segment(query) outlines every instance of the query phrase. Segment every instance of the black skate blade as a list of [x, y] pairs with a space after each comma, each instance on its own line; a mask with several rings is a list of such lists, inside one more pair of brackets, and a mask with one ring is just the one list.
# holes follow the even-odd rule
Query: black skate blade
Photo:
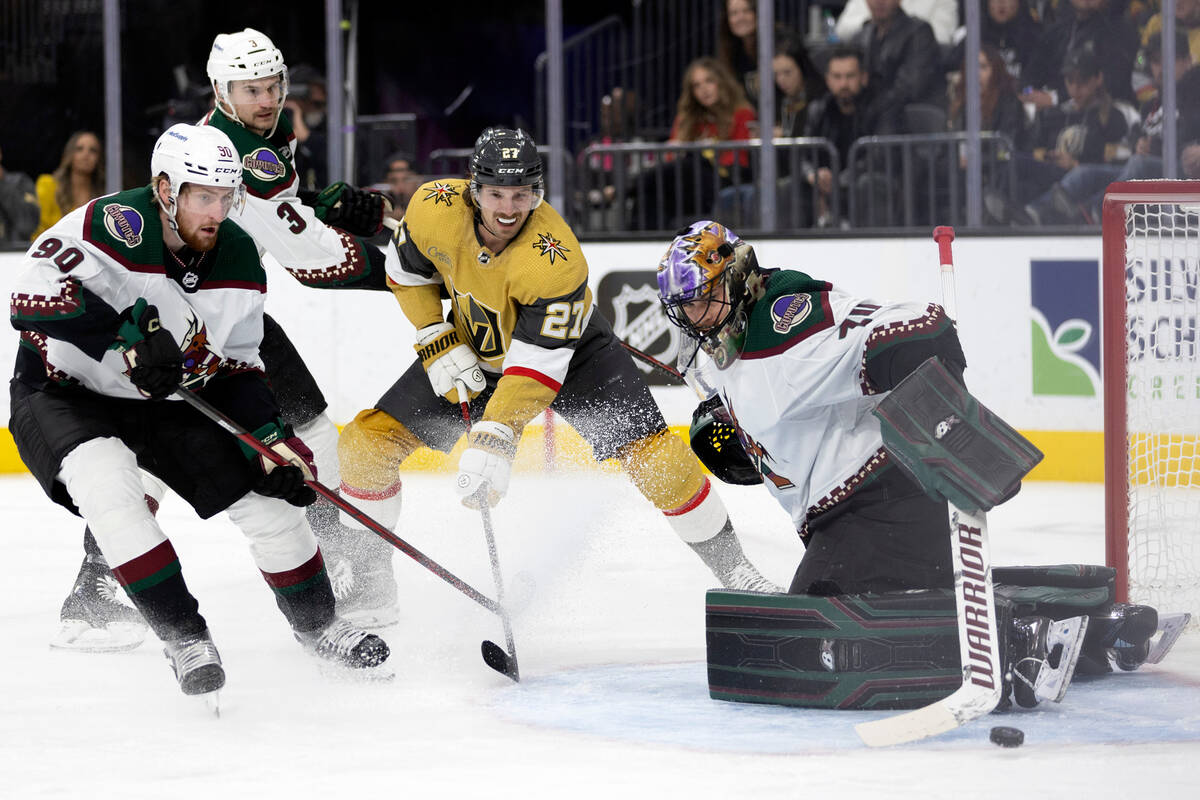
[[519, 682], [519, 671], [515, 657], [511, 657], [505, 650], [490, 640], [484, 640], [481, 645], [481, 653], [486, 664], [492, 669], [505, 675], [515, 682]]

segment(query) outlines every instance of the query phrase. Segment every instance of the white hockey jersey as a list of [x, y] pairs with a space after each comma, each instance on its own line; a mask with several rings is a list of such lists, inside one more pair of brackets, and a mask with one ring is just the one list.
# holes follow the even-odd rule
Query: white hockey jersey
[[157, 307], [163, 327], [173, 334], [185, 358], [185, 386], [196, 389], [217, 373], [263, 369], [258, 352], [263, 333], [262, 315], [267, 283], [253, 241], [228, 219], [220, 226], [218, 244], [189, 274], [181, 265], [175, 278], [164, 265], [163, 230], [150, 188], [145, 187], [99, 198], [78, 209], [42, 234], [25, 256], [11, 296], [11, 321], [22, 333], [22, 346], [40, 353], [48, 381], [76, 382], [101, 395], [137, 399], [143, 397], [129, 379], [122, 353], [112, 348], [123, 311], [142, 298]]
[[216, 127], [228, 135], [238, 151], [242, 161], [244, 182], [247, 188], [246, 206], [237, 222], [255, 240], [261, 253], [266, 253], [303, 284], [320, 288], [356, 288], [387, 289], [383, 266], [390, 265], [398, 271], [399, 265], [394, 246], [383, 247], [383, 253], [363, 240], [319, 220], [312, 208], [300, 202], [294, 152], [294, 136], [286, 117], [281, 118], [271, 139], [265, 139], [229, 119], [221, 111], [213, 110], [200, 122]]
[[939, 306], [908, 303], [879, 303], [851, 296], [798, 272], [781, 270], [770, 275], [765, 296], [754, 305], [750, 315], [745, 343], [740, 357], [722, 371], [702, 352], [697, 357], [695, 384], [705, 385], [711, 393], [719, 393], [738, 427], [742, 445], [763, 476], [764, 484], [789, 513], [798, 531], [804, 530], [806, 520], [844, 499], [886, 462], [878, 422], [871, 412], [883, 397], [866, 376], [867, 356], [907, 337], [935, 336], [951, 324]]

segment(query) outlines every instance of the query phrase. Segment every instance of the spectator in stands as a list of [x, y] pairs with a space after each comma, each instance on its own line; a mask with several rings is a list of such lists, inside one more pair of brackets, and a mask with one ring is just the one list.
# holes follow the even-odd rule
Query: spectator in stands
[[[614, 207], [615, 198], [625, 195], [625, 190], [641, 170], [646, 153], [623, 155], [607, 153], [585, 155], [580, 153], [580, 174], [584, 176], [583, 186], [579, 188], [589, 217], [587, 228], [593, 230], [621, 228], [619, 218], [613, 218], [619, 212]], [[637, 129], [637, 94], [617, 85], [600, 99], [599, 132], [585, 144], [585, 148], [595, 145], [609, 145], [643, 141]], [[618, 182], [625, 188], [618, 192]]]
[[103, 153], [100, 139], [91, 131], [81, 130], [73, 133], [65, 145], [60, 163], [53, 173], [39, 175], [36, 184], [36, 193], [40, 208], [40, 221], [30, 240], [34, 239], [73, 210], [104, 193], [105, 187]]
[[[777, 97], [777, 120], [773, 132], [775, 137], [802, 137], [807, 109], [811, 101], [826, 94], [825, 80], [816, 71], [800, 43], [793, 36], [778, 39], [772, 63]], [[716, 217], [736, 226], [756, 225], [758, 208], [757, 182], [747, 182], [724, 188], [718, 193]], [[811, 226], [811, 213], [805, 213], [803, 221], [796, 217], [791, 189], [791, 174], [800, 171], [792, 166], [800, 163], [803, 152], [796, 148], [785, 147], [777, 150], [777, 220], [782, 224], [803, 227]]]
[[[1200, 0], [1176, 0], [1175, 10], [1176, 30], [1185, 33], [1193, 63], [1200, 64]], [[1143, 47], [1148, 45], [1151, 36], [1157, 33], [1161, 43], [1162, 16], [1160, 11], [1149, 18], [1141, 30]]]
[[[727, 0], [718, 17], [717, 57], [730, 71], [743, 87], [751, 105], [757, 108], [759, 91], [758, 64], [757, 14], [753, 0]], [[803, 43], [803, 37], [781, 23], [774, 25], [774, 44], [776, 53], [784, 41], [810, 88], [818, 89], [823, 85], [819, 71], [815, 66]], [[776, 108], [780, 106], [781, 98], [777, 85], [776, 90]]]
[[[1007, 70], [1019, 86], [1024, 67], [1030, 63], [1034, 51], [1042, 34], [1043, 26], [1032, 14], [1027, 0], [986, 0], [980, 23], [980, 44], [990, 44], [997, 48], [1003, 58]], [[954, 36], [955, 50], [952, 63], [961, 63], [965, 50], [966, 26], [957, 29]]]
[[[866, 0], [872, 16], [858, 35], [857, 42], [864, 52], [868, 81], [874, 94], [874, 100], [880, 107], [877, 111], [881, 126], [884, 121], [902, 119], [904, 105], [922, 104], [945, 108], [946, 98], [946, 85], [938, 46], [929, 23], [906, 14], [900, 7], [900, 0]], [[880, 127], [879, 133], [900, 132]]]
[[421, 175], [413, 169], [411, 157], [406, 153], [396, 153], [387, 159], [386, 181], [388, 188], [386, 194], [392, 205], [389, 215], [398, 220], [402, 219], [412, 196], [423, 181]]
[[1200, 179], [1200, 141], [1188, 143], [1182, 150], [1180, 161], [1180, 166], [1183, 177], [1189, 179]]
[[[981, 47], [978, 61], [980, 92], [980, 107], [981, 131], [994, 131], [1005, 134], [1019, 151], [1027, 149], [1028, 124], [1023, 104], [1017, 92], [1013, 77], [1007, 69], [1003, 54], [994, 44], [984, 43]], [[966, 81], [963, 73], [959, 73], [959, 77], [951, 83], [948, 117], [948, 126], [951, 131], [965, 130]]]
[[[1072, 169], [1045, 195], [1033, 203], [1033, 217], [1042, 223], [1095, 224], [1099, 219], [1099, 211], [1105, 187], [1111, 182], [1162, 177], [1164, 172], [1162, 153], [1163, 116], [1160, 96], [1156, 94], [1140, 108], [1142, 123], [1129, 129], [1125, 150], [1132, 153], [1125, 162], [1091, 163], [1080, 164]], [[1193, 68], [1185, 32], [1176, 30], [1177, 44], [1174, 76], [1177, 86], [1177, 141], [1182, 144], [1200, 138], [1200, 69]], [[1149, 65], [1156, 89], [1161, 91], [1164, 73], [1161, 62], [1161, 32], [1152, 35], [1146, 46], [1145, 58]]]
[[[839, 168], [835, 175], [832, 164], [821, 158], [806, 170], [806, 179], [817, 191], [816, 225], [824, 226], [830, 223], [834, 209], [844, 220], [850, 186], [849, 151], [854, 141], [865, 136], [876, 135], [881, 129], [896, 128], [896, 120], [881, 119], [880, 114], [896, 114], [895, 109], [875, 103], [873, 90], [868, 80], [861, 50], [851, 45], [840, 45], [831, 51], [824, 73], [829, 93], [809, 103], [803, 136], [825, 138], [831, 142], [839, 157]], [[839, 189], [840, 207], [835, 210], [832, 204], [835, 181]]]
[[[908, 15], [929, 23], [939, 45], [950, 45], [959, 24], [959, 3], [955, 0], [901, 0], [901, 8]], [[863, 27], [873, 15], [869, 0], [848, 0], [838, 18], [835, 29], [839, 40], [850, 41], [859, 34]]]
[[810, 59], [799, 37], [783, 37], [777, 41], [772, 63], [777, 97], [777, 120], [774, 129], [774, 136], [793, 137], [802, 135], [805, 117], [805, 110], [809, 102], [825, 94], [826, 88], [824, 79]]
[[[636, 182], [633, 229], [645, 229], [646, 211], [653, 215], [651, 229], [679, 228], [689, 220], [710, 213], [719, 188], [732, 183], [751, 180], [749, 152], [742, 150], [686, 152], [677, 158], [668, 157], [652, 169], [640, 174]], [[756, 116], [740, 86], [726, 67], [715, 58], [703, 57], [691, 62], [685, 70], [676, 113], [668, 143], [745, 141], [757, 133]], [[676, 181], [681, 182], [682, 192], [677, 194]]]
[[37, 229], [41, 213], [32, 179], [24, 173], [7, 170], [2, 165], [2, 151], [0, 151], [0, 243], [20, 243], [27, 247], [33, 232]]
[[1017, 225], [1042, 224], [1041, 211], [1053, 207], [1056, 191], [1053, 185], [1080, 164], [1102, 164], [1123, 161], [1129, 154], [1119, 149], [1129, 129], [1129, 111], [1136, 119], [1136, 112], [1122, 107], [1108, 93], [1102, 69], [1102, 60], [1088, 44], [1071, 51], [1062, 70], [1070, 99], [1058, 106], [1039, 110], [1034, 120], [1031, 155], [1017, 157], [1019, 201], [1024, 204], [1023, 210], [1009, 215], [1008, 210], [991, 207], [996, 198], [984, 197], [990, 213], [1001, 221], [1010, 217]]
[[324, 77], [310, 65], [301, 64], [289, 71], [289, 82], [285, 110], [289, 115], [296, 140], [296, 163], [301, 189], [319, 190], [326, 186], [328, 173], [327, 91]]
[[1022, 79], [1027, 89], [1023, 95], [1024, 101], [1044, 110], [1059, 104], [1066, 93], [1062, 68], [1069, 50], [1077, 49], [1090, 43], [1095, 53], [1103, 54], [1104, 82], [1109, 95], [1116, 100], [1133, 101], [1132, 71], [1138, 45], [1137, 31], [1127, 16], [1110, 14], [1108, 4], [1118, 0], [1069, 0], [1071, 14], [1060, 14], [1060, 19], [1045, 28]]

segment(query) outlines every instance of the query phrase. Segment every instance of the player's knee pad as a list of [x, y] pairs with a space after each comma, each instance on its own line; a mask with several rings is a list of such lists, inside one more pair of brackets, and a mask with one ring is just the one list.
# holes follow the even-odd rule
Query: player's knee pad
[[312, 451], [321, 481], [332, 486], [337, 485], [340, 479], [338, 451], [339, 435], [337, 428], [325, 413], [319, 415], [294, 429], [295, 435], [301, 439]]
[[303, 508], [290, 505], [285, 501], [249, 492], [227, 509], [229, 518], [249, 540], [251, 553], [258, 568], [266, 573], [279, 573], [294, 569], [310, 560], [317, 551], [316, 539], [305, 518]]
[[58, 477], [64, 484], [85, 519], [107, 561], [111, 564], [122, 564], [161, 544], [166, 538], [154, 518], [146, 501], [146, 489], [134, 454], [121, 440], [113, 437], [91, 439], [74, 448], [63, 460]]
[[419, 438], [386, 412], [376, 409], [368, 409], [361, 412], [343, 429], [338, 441], [338, 452], [342, 482], [352, 487], [371, 492], [382, 492], [397, 482], [399, 465], [422, 444]]
[[707, 484], [707, 480], [695, 455], [684, 441], [665, 429], [630, 443], [622, 448], [617, 457], [639, 491], [658, 508], [666, 513], [670, 513], [690, 504]]

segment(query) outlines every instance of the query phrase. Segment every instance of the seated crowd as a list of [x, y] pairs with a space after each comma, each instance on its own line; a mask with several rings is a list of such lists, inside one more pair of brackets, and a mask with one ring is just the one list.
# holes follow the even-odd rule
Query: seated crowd
[[[986, 0], [981, 5], [981, 46], [978, 63], [985, 225], [1094, 224], [1104, 189], [1110, 181], [1164, 176], [1161, 92], [1164, 75], [1174, 75], [1177, 99], [1177, 157], [1181, 177], [1200, 177], [1200, 8], [1200, 0], [1176, 0], [1176, 61], [1169, 73], [1161, 63], [1162, 23], [1158, 0]], [[776, 223], [783, 227], [880, 224], [865, 205], [896, 209], [901, 182], [914, 180], [891, 159], [880, 161], [856, 143], [868, 136], [956, 134], [966, 129], [965, 28], [960, 27], [962, 0], [850, 0], [843, 9], [836, 42], [776, 26], [774, 48], [775, 136], [824, 140], [777, 145]], [[719, 22], [717, 56], [697, 58], [686, 67], [668, 144], [689, 145], [662, 153], [583, 158], [590, 212], [606, 215], [600, 224], [632, 230], [672, 228], [677, 221], [713, 214], [737, 224], [755, 224], [758, 206], [757, 153], [726, 144], [759, 136], [756, 11], [752, 0], [726, 0]], [[957, 136], [942, 149], [925, 148], [924, 159], [934, 162], [919, 189], [944, 204], [961, 197], [966, 161], [965, 137]], [[612, 93], [598, 145], [643, 140], [636, 127], [636, 98], [626, 90]]]

